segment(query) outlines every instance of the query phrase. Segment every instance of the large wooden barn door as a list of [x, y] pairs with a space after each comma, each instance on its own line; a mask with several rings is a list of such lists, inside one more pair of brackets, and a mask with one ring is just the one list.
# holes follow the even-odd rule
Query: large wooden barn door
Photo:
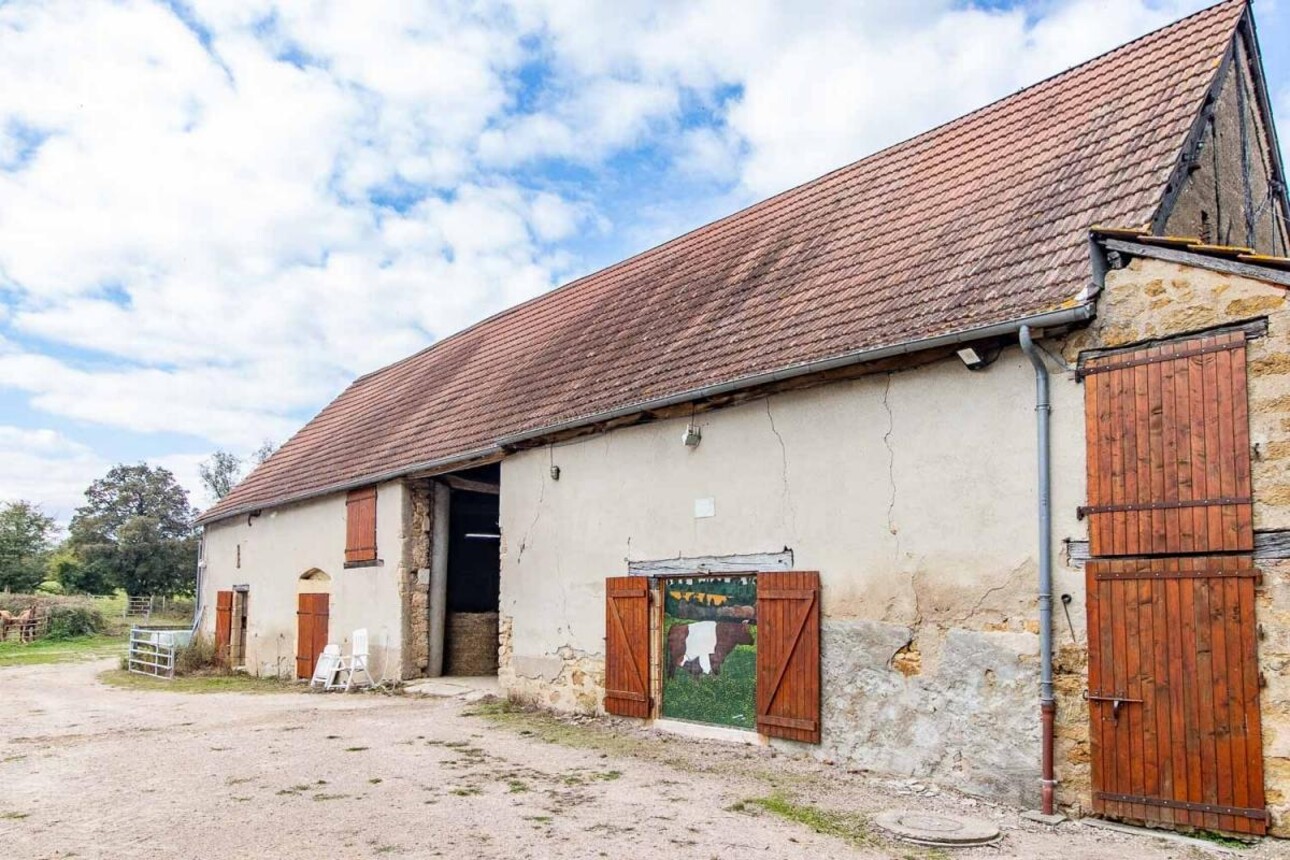
[[329, 631], [329, 607], [330, 595], [326, 593], [300, 593], [298, 597], [298, 623], [296, 669], [298, 678], [307, 679], [312, 677], [318, 658], [326, 647]]
[[1253, 834], [1266, 832], [1254, 601], [1253, 531], [1246, 379], [1246, 331], [1230, 331], [1090, 358], [1079, 370], [1085, 382], [1088, 503], [1079, 513], [1089, 518], [1091, 560], [1086, 567], [1089, 646], [1089, 701], [1094, 811], [1116, 817]]
[[217, 591], [214, 643], [216, 660], [220, 665], [229, 666], [232, 625], [233, 591]]
[[649, 693], [649, 611], [648, 578], [642, 576], [608, 577], [606, 585], [606, 673], [604, 705], [606, 712], [617, 715], [644, 718], [650, 717], [651, 703]]
[[1216, 557], [1094, 560], [1087, 564], [1087, 607], [1089, 623], [1089, 693], [1094, 811], [1112, 816], [1241, 833], [1264, 834], [1267, 826], [1263, 781], [1258, 669], [1255, 643], [1253, 559], [1248, 554]]

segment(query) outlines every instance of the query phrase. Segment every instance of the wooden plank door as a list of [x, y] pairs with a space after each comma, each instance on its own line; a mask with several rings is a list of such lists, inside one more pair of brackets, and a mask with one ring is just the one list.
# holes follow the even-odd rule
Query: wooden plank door
[[1086, 566], [1089, 645], [1089, 700], [1094, 812], [1114, 817], [1247, 834], [1264, 835], [1269, 824], [1265, 805], [1254, 600], [1257, 575], [1251, 555], [1210, 557], [1091, 560]]
[[312, 677], [318, 658], [326, 647], [329, 631], [329, 609], [330, 595], [326, 593], [303, 593], [298, 595], [298, 623], [296, 669], [298, 678], [307, 679]]
[[764, 734], [816, 744], [821, 743], [820, 696], [820, 661], [819, 574], [815, 572], [764, 572], [757, 575], [757, 729]]
[[217, 591], [215, 623], [215, 637], [214, 641], [216, 660], [219, 664], [225, 666], [229, 665], [232, 628], [233, 591]]
[[1251, 471], [1246, 383], [1246, 331], [1236, 330], [1093, 357], [1083, 362], [1079, 370], [1085, 386], [1088, 503], [1078, 513], [1089, 520], [1090, 554], [1098, 557], [1197, 554], [1253, 550]]
[[610, 577], [606, 581], [606, 653], [605, 711], [612, 714], [643, 718], [649, 718], [652, 704], [649, 692], [649, 613], [648, 578], [641, 576]]

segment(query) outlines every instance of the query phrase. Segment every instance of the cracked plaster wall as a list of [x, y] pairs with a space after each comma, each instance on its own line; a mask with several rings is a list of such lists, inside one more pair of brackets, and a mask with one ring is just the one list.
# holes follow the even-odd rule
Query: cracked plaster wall
[[[628, 561], [793, 549], [797, 569], [821, 571], [823, 621], [823, 745], [800, 750], [889, 773], [939, 779], [977, 793], [1031, 800], [1038, 790], [1034, 380], [1031, 366], [1012, 348], [985, 372], [968, 372], [958, 360], [790, 393], [698, 416], [703, 442], [693, 450], [681, 444], [686, 419], [660, 421], [515, 455], [502, 462], [502, 681], [511, 692], [567, 710], [597, 711], [603, 691], [604, 578], [626, 574]], [[1055, 536], [1084, 536], [1073, 512], [1083, 496], [1082, 400], [1079, 386], [1060, 374], [1054, 378]], [[1057, 593], [1081, 587], [1081, 572], [1057, 564]], [[716, 516], [696, 519], [694, 502], [714, 498]], [[552, 463], [561, 469], [558, 482], [549, 477]], [[1058, 641], [1069, 637], [1063, 618]]]

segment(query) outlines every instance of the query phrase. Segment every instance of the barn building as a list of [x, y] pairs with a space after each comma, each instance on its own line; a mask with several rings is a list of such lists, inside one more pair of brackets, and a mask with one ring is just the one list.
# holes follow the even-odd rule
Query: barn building
[[755, 741], [1024, 804], [1186, 828], [1290, 835], [1290, 209], [1250, 8], [1228, 0], [968, 115], [506, 311], [356, 381], [203, 517], [202, 623], [232, 663], [254, 673], [309, 676], [322, 646], [368, 629], [376, 676], [495, 675], [508, 694], [561, 710], [618, 714]]

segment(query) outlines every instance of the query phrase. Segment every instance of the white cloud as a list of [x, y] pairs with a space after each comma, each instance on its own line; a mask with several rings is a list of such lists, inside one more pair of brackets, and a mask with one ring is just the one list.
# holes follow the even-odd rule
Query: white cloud
[[52, 430], [22, 428], [0, 425], [0, 501], [25, 499], [38, 501], [46, 513], [66, 524], [76, 507], [84, 502], [83, 493], [90, 479], [108, 468], [107, 463], [87, 446], [73, 441]]
[[[608, 209], [623, 211], [612, 227], [641, 246], [863, 156], [1198, 7], [1205, 0], [1046, 0], [1032, 10], [980, 11], [955, 0], [773, 2], [769, 0], [556, 0], [362, 4], [332, 0], [196, 0], [187, 24], [162, 3], [16, 0], [0, 4], [0, 390], [57, 419], [101, 428], [91, 447], [50, 455], [0, 453], [0, 491], [65, 499], [60, 469], [81, 469], [76, 494], [108, 460], [110, 428], [194, 436], [244, 454], [266, 437], [282, 440], [352, 378], [564, 280], [587, 264], [569, 250], [609, 230]], [[702, 201], [634, 206], [614, 199], [614, 157], [647, 148], [662, 174], [713, 192]], [[577, 187], [545, 173], [552, 161], [584, 171], [592, 180]], [[194, 483], [195, 457], [158, 450], [167, 457]], [[55, 464], [46, 490], [39, 481], [41, 456]]]

